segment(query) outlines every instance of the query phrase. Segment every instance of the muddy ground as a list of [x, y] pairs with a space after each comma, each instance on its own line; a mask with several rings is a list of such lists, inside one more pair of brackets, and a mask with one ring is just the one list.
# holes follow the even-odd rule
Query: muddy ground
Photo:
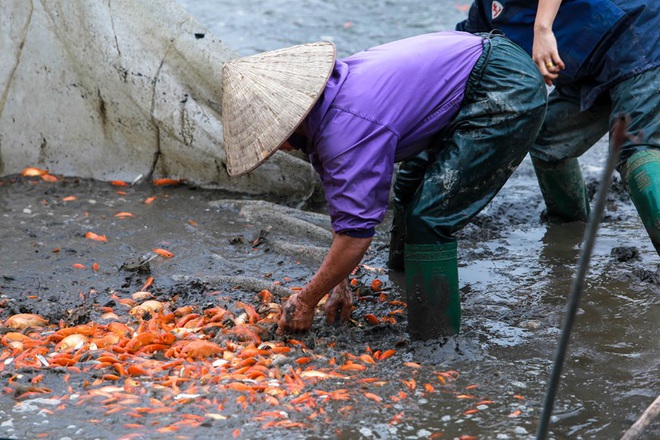
[[[231, 369], [226, 372], [220, 357], [175, 361], [162, 351], [126, 358], [126, 364], [151, 366], [151, 374], [116, 376], [121, 365], [98, 368], [109, 351], [74, 346], [81, 356], [74, 365], [59, 366], [31, 358], [27, 367], [19, 349], [3, 345], [0, 357], [0, 437], [20, 439], [305, 438], [373, 439], [395, 438], [528, 439], [534, 437], [584, 230], [583, 224], [550, 225], [542, 221], [543, 204], [529, 160], [525, 161], [497, 197], [459, 236], [459, 272], [464, 315], [462, 335], [449, 341], [410, 343], [405, 332], [406, 318], [398, 301], [404, 300], [400, 275], [380, 272], [386, 261], [388, 222], [383, 224], [362, 266], [355, 275], [358, 300], [350, 324], [329, 326], [318, 313], [312, 332], [293, 339], [274, 336], [272, 322], [263, 321], [262, 344], [290, 349], [287, 354], [259, 359], [271, 366], [270, 395]], [[277, 295], [304, 284], [311, 276], [329, 236], [322, 205], [262, 198], [287, 207], [246, 211], [233, 195], [186, 186], [114, 186], [109, 183], [67, 178], [49, 183], [38, 177], [6, 176], [0, 180], [0, 320], [20, 313], [39, 313], [49, 325], [20, 331], [48, 342], [57, 331], [96, 323], [99, 330], [119, 321], [139, 331], [141, 321], [128, 313], [135, 293], [144, 289], [172, 309], [190, 307], [196, 314], [224, 306], [236, 317], [242, 312], [237, 302], [258, 306], [265, 286]], [[592, 259], [548, 435], [552, 439], [618, 439], [660, 392], [657, 329], [660, 287], [660, 263], [617, 176], [613, 186]], [[243, 55], [319, 39], [335, 41], [339, 57], [393, 39], [449, 28], [466, 16], [468, 0], [429, 2], [419, 0], [354, 2], [345, 0], [290, 2], [279, 0], [182, 0], [182, 4], [214, 33]], [[592, 194], [599, 178], [607, 146], [602, 142], [580, 160]], [[241, 343], [219, 332], [211, 338], [224, 348]], [[285, 383], [294, 371], [309, 371], [303, 385]], [[55, 360], [56, 344], [44, 342], [44, 360]], [[657, 422], [642, 438], [660, 438]], [[370, 289], [376, 277], [384, 283], [381, 293]], [[85, 238], [88, 232], [106, 236], [106, 242]], [[165, 249], [174, 255], [167, 259], [152, 250]], [[375, 325], [369, 315], [388, 320]], [[3, 341], [14, 331], [1, 329]], [[365, 369], [339, 369], [353, 364]]]
[[[531, 438], [535, 431], [584, 228], [582, 224], [549, 225], [542, 220], [543, 204], [527, 159], [492, 204], [459, 234], [460, 277], [464, 315], [463, 333], [455, 340], [411, 343], [405, 331], [406, 318], [399, 301], [405, 301], [400, 275], [384, 271], [388, 245], [387, 220], [379, 229], [373, 245], [355, 276], [358, 299], [350, 324], [328, 326], [319, 312], [311, 333], [295, 337], [303, 344], [273, 335], [274, 324], [264, 325], [263, 343], [287, 343], [296, 350], [281, 362], [295, 366], [295, 359], [304, 356], [315, 360], [305, 368], [328, 368], [333, 360], [339, 365], [357, 356], [393, 349], [397, 354], [340, 380], [307, 383], [303, 392], [349, 389], [347, 400], [318, 399], [316, 413], [291, 404], [292, 395], [278, 403], [255, 400], [248, 406], [240, 403], [243, 392], [211, 387], [196, 401], [176, 401], [175, 412], [132, 419], [129, 411], [111, 413], [102, 399], [75, 403], [93, 389], [88, 383], [99, 379], [89, 363], [79, 363], [81, 373], [60, 368], [18, 368], [3, 350], [3, 393], [0, 397], [0, 436], [15, 438], [224, 438], [234, 435], [240, 438], [452, 438]], [[20, 313], [38, 313], [54, 326], [69, 327], [95, 322], [104, 325], [103, 313], [112, 309], [122, 323], [136, 322], [119, 300], [144, 289], [173, 308], [187, 305], [202, 311], [219, 305], [231, 309], [239, 301], [259, 306], [259, 291], [268, 287], [277, 296], [308, 281], [328, 242], [328, 225], [321, 203], [301, 206], [270, 199], [276, 205], [250, 204], [231, 195], [183, 185], [116, 186], [110, 183], [59, 177], [58, 182], [47, 182], [38, 177], [9, 176], [0, 179], [0, 214], [4, 223], [0, 233], [0, 319]], [[616, 176], [592, 261], [553, 419], [549, 438], [618, 438], [659, 393], [657, 321], [660, 286], [660, 260], [652, 248]], [[592, 151], [584, 170], [593, 193], [597, 184], [604, 147]], [[288, 419], [304, 425], [285, 428], [266, 427], [263, 411], [285, 411]], [[23, 397], [15, 384], [29, 385], [32, 378], [43, 373], [41, 384], [52, 392], [44, 395]], [[194, 430], [159, 431], [190, 413], [200, 419]], [[156, 385], [146, 376], [138, 380], [145, 391]], [[644, 438], [657, 438], [660, 429], [656, 423]], [[88, 232], [106, 236], [107, 242], [85, 238]], [[222, 409], [205, 406], [210, 398], [222, 401]], [[374, 325], [366, 315], [393, 319]], [[382, 292], [370, 287], [376, 278], [383, 282]], [[153, 251], [162, 248], [174, 254], [170, 259]], [[211, 365], [213, 357], [190, 365]]]

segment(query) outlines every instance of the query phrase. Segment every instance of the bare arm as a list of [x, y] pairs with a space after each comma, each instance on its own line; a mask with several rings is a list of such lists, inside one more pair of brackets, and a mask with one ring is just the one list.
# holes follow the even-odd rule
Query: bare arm
[[560, 70], [564, 69], [565, 66], [559, 55], [556, 39], [552, 29], [558, 11], [561, 4], [561, 0], [539, 0], [538, 8], [535, 19], [532, 57], [544, 78], [546, 84], [551, 85], [553, 81], [557, 78]]
[[342, 234], [334, 234], [333, 242], [328, 254], [321, 266], [308, 284], [306, 285], [301, 293], [303, 301], [312, 306], [316, 306], [326, 293], [327, 293], [342, 281], [346, 279], [364, 256], [373, 238], [355, 238]]
[[323, 296], [341, 283], [345, 283], [350, 273], [360, 262], [371, 243], [372, 238], [355, 238], [342, 234], [335, 234], [330, 249], [321, 266], [309, 282], [300, 293], [292, 295], [283, 308], [283, 312], [278, 325], [278, 333], [280, 334], [286, 331], [294, 332], [307, 331], [312, 326], [314, 309]]

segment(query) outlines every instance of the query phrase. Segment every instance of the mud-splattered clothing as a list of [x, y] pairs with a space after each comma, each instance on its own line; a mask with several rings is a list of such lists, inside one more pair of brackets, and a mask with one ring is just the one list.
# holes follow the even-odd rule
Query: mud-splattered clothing
[[[334, 231], [357, 237], [371, 237], [386, 213], [395, 162], [411, 158], [432, 147], [445, 162], [448, 174], [428, 176], [434, 182], [450, 179], [454, 185], [429, 185], [429, 190], [438, 197], [454, 198], [463, 195], [471, 181], [470, 175], [486, 177], [488, 183], [467, 195], [474, 208], [462, 213], [442, 213], [447, 217], [453, 215], [463, 224], [488, 203], [529, 149], [528, 139], [519, 143], [510, 141], [521, 131], [536, 135], [545, 109], [545, 90], [540, 75], [527, 55], [504, 37], [497, 37], [503, 43], [493, 44], [487, 39], [460, 32], [439, 32], [396, 41], [361, 52], [338, 62], [322, 96], [304, 122], [307, 135], [305, 150], [323, 182]], [[502, 63], [500, 72], [488, 57], [507, 49], [514, 58]], [[479, 135], [477, 125], [499, 132], [502, 146]], [[483, 88], [485, 75], [497, 85], [497, 90]], [[498, 99], [504, 96], [511, 98], [515, 91], [521, 99]], [[497, 176], [497, 185], [487, 177]], [[467, 168], [455, 168], [458, 162]], [[480, 100], [490, 101], [485, 106]]]
[[[557, 41], [559, 53], [566, 66], [555, 83], [556, 87], [549, 96], [548, 109], [544, 125], [530, 153], [535, 159], [550, 163], [578, 158], [607, 133], [616, 115], [627, 114], [631, 119], [627, 129], [632, 133], [643, 134], [640, 139], [627, 139], [622, 148], [617, 169], [621, 169], [629, 157], [639, 151], [660, 148], [660, 33], [660, 0], [564, 0], [552, 26]], [[531, 53], [533, 40], [533, 26], [538, 2], [530, 0], [474, 0], [467, 20], [457, 24], [456, 29], [473, 32], [489, 31], [494, 28], [502, 29], [508, 37]]]
[[[633, 76], [660, 66], [660, 0], [563, 0], [553, 24], [553, 31], [557, 40], [560, 55], [565, 65], [555, 85], [571, 84], [578, 87], [581, 111], [592, 107], [603, 93], [618, 83]], [[533, 40], [533, 27], [538, 4], [538, 0], [475, 0], [470, 8], [468, 19], [457, 24], [456, 29], [469, 32], [488, 32], [494, 29], [499, 29], [531, 55]]]
[[501, 36], [494, 36], [485, 40], [489, 47], [477, 63], [470, 77], [461, 109], [449, 126], [440, 133], [434, 142], [434, 147], [401, 164], [394, 186], [394, 202], [405, 209], [405, 245], [445, 244], [455, 242], [453, 234], [469, 223], [496, 195], [523, 159], [540, 129], [546, 109], [546, 89], [540, 73], [529, 56], [510, 40]]
[[[589, 202], [578, 158], [612, 130], [614, 122], [620, 114], [629, 116], [627, 131], [636, 135], [626, 137], [620, 151], [617, 167], [655, 248], [660, 256], [660, 190], [656, 179], [660, 178], [660, 0], [563, 0], [552, 25], [560, 56], [566, 65], [549, 96], [545, 120], [530, 153], [550, 217], [565, 221], [586, 220], [589, 210]], [[533, 41], [533, 29], [538, 1], [526, 0], [474, 0], [467, 20], [458, 24], [456, 29], [481, 32], [499, 27], [514, 41], [531, 53]]]
[[360, 236], [372, 236], [376, 225], [381, 222], [387, 209], [394, 163], [413, 156], [427, 147], [431, 137], [447, 125], [459, 110], [469, 74], [482, 53], [481, 38], [466, 33], [440, 32], [400, 40], [372, 48], [338, 61], [323, 94], [305, 121], [308, 140], [306, 152], [323, 182], [333, 227], [336, 232]]

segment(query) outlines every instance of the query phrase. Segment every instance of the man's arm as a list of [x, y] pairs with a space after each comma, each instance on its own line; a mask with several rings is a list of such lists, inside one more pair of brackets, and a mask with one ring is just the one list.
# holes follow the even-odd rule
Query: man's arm
[[315, 307], [322, 298], [336, 286], [346, 280], [355, 267], [360, 263], [371, 243], [372, 238], [356, 238], [343, 234], [335, 234], [329, 251], [322, 264], [310, 281], [300, 293], [292, 295], [283, 308], [283, 312], [278, 325], [278, 335], [287, 332], [300, 332], [307, 331], [312, 326]]
[[534, 27], [534, 35], [532, 53], [532, 58], [537, 65], [547, 85], [552, 85], [552, 81], [556, 79], [560, 70], [564, 69], [565, 66], [559, 54], [556, 39], [552, 29], [557, 13], [561, 4], [561, 0], [539, 0]]

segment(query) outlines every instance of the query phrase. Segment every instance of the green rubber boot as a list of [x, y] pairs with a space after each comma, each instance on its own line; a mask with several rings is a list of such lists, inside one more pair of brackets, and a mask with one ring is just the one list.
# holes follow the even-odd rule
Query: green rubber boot
[[646, 150], [635, 153], [629, 158], [624, 166], [621, 174], [627, 189], [657, 252], [660, 256], [660, 150]]
[[407, 297], [408, 329], [411, 339], [416, 340], [426, 340], [455, 335], [460, 331], [461, 311], [458, 277], [457, 254], [457, 242], [451, 242], [444, 244], [405, 244], [405, 273]]
[[555, 223], [581, 221], [586, 222], [590, 213], [589, 199], [579, 164], [577, 159], [573, 158], [551, 163], [531, 158], [547, 209], [548, 221]]

